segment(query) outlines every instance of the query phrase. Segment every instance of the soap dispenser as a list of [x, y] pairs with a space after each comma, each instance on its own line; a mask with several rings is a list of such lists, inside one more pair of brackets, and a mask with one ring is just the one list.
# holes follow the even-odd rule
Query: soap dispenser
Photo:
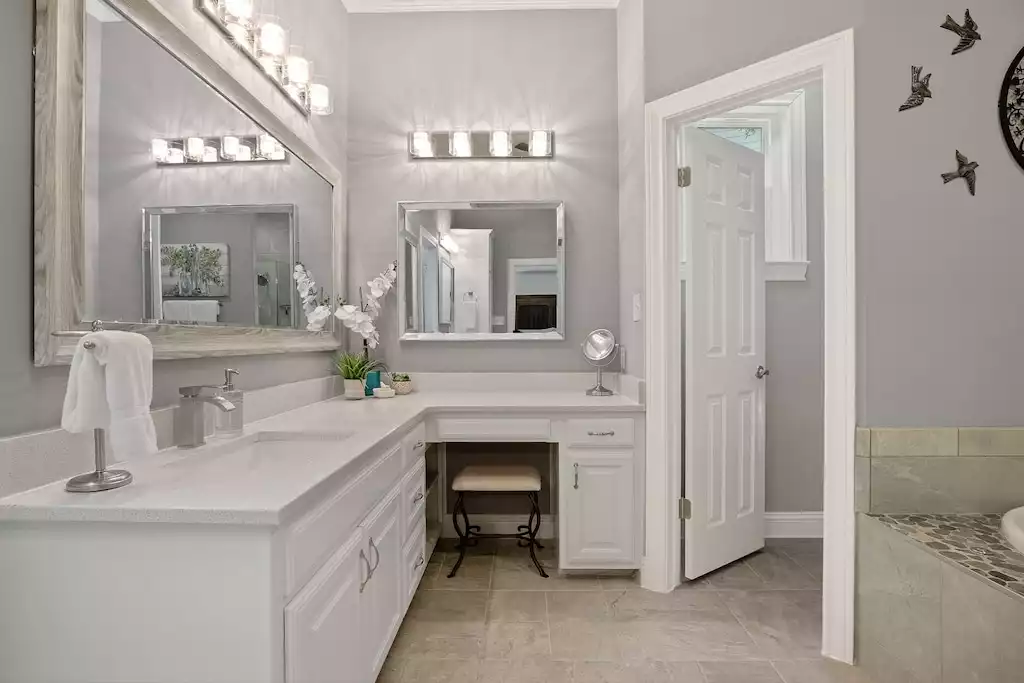
[[227, 412], [217, 411], [216, 436], [221, 437], [233, 437], [242, 434], [244, 423], [244, 412], [243, 408], [244, 398], [243, 392], [235, 389], [234, 377], [241, 373], [235, 369], [225, 369], [225, 382], [221, 389], [221, 395], [227, 400], [234, 405], [234, 410]]

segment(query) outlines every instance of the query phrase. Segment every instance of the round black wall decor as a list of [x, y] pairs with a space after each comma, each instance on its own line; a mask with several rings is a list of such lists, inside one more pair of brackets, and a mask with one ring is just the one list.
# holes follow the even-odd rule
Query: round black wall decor
[[1011, 64], [1004, 80], [1000, 95], [999, 106], [1000, 121], [1005, 139], [1014, 157], [1020, 166], [1024, 169], [1024, 49], [1022, 49]]

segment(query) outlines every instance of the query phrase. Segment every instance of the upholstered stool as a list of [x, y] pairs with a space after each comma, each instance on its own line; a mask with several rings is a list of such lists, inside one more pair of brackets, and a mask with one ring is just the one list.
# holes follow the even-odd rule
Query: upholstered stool
[[[536, 538], [541, 522], [538, 493], [541, 489], [541, 476], [536, 468], [528, 466], [486, 465], [465, 466], [453, 480], [452, 488], [458, 495], [453, 512], [453, 523], [459, 538], [459, 558], [448, 576], [453, 578], [464, 560], [467, 548], [477, 545], [478, 538], [517, 539], [519, 547], [528, 547], [534, 564], [542, 577], [548, 577], [535, 552], [535, 548], [543, 548]], [[480, 526], [470, 525], [465, 503], [467, 493], [526, 493], [530, 501], [531, 509], [527, 524], [518, 526], [518, 534], [480, 534]]]

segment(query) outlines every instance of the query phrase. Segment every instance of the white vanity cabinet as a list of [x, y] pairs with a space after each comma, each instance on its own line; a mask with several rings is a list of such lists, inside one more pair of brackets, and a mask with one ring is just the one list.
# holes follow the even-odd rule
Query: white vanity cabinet
[[404, 569], [401, 509], [399, 499], [400, 487], [396, 486], [385, 501], [375, 510], [361, 528], [364, 535], [370, 564], [369, 575], [365, 580], [359, 602], [358, 618], [363, 654], [368, 664], [366, 681], [373, 680], [382, 667], [407, 606], [404, 598], [403, 581]]
[[635, 568], [638, 562], [637, 546], [638, 540], [635, 459], [632, 450], [611, 449], [591, 450], [570, 447], [560, 453], [560, 515], [559, 533], [560, 566], [564, 569]]

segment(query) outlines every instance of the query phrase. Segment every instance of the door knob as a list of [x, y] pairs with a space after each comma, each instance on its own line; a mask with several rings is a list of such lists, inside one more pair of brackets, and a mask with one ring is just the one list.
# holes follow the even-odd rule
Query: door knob
[[760, 379], [764, 379], [766, 377], [770, 375], [770, 371], [763, 366], [764, 365], [759, 365], [757, 369], [755, 374], [756, 378]]

